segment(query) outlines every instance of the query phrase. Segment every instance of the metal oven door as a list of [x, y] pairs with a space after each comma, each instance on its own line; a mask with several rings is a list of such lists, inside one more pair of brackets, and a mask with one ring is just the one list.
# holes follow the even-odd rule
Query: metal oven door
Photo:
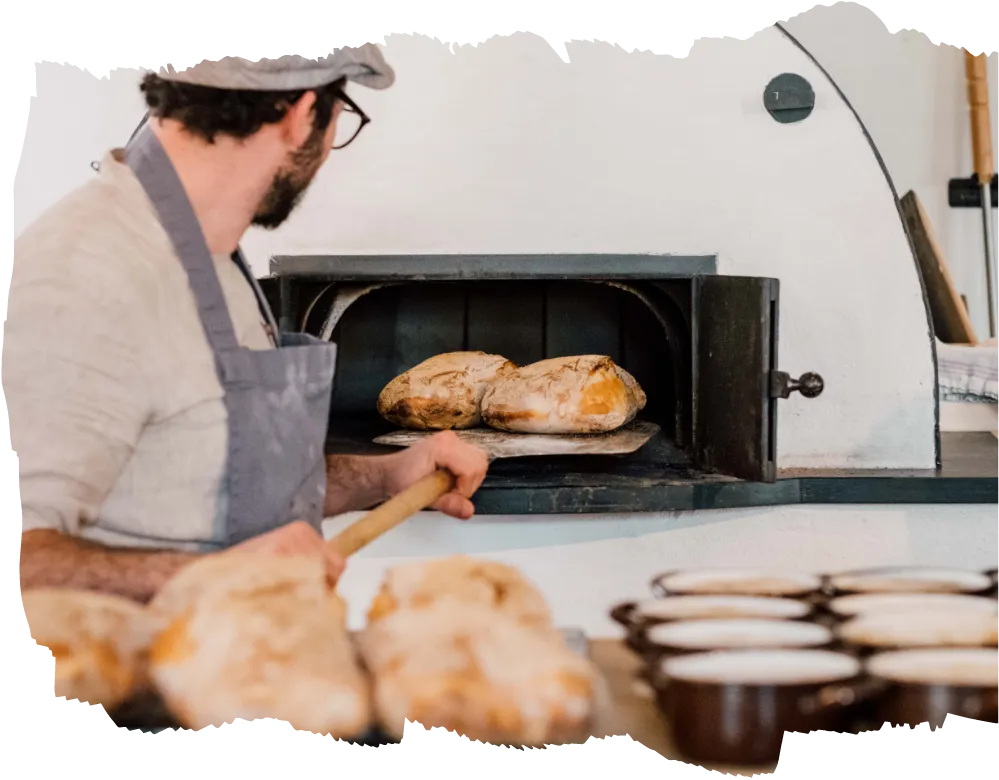
[[796, 380], [777, 370], [778, 346], [779, 281], [771, 278], [716, 276], [699, 276], [694, 279], [693, 304], [695, 308], [692, 350], [693, 357], [692, 376], [693, 453], [698, 468], [750, 481], [775, 482], [777, 472], [777, 401], [796, 391], [811, 399], [822, 393], [823, 381], [817, 374], [808, 373]]

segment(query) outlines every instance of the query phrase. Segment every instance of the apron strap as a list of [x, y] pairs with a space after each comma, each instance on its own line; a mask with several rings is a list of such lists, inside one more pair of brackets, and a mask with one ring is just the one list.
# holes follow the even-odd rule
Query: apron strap
[[232, 255], [232, 259], [248, 282], [255, 295], [262, 318], [270, 329], [276, 342], [279, 341], [279, 333], [276, 320], [258, 281], [251, 272], [242, 252], [238, 247]]
[[162, 226], [170, 237], [176, 253], [186, 272], [208, 342], [216, 355], [240, 350], [222, 289], [200, 225], [177, 173], [159, 141], [147, 125], [140, 130], [125, 151], [126, 162], [144, 187], [158, 214]]

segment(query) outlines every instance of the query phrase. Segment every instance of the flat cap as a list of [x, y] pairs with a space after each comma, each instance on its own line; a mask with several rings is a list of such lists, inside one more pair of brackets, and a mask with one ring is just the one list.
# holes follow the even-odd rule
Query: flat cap
[[204, 61], [178, 73], [171, 64], [161, 69], [158, 75], [165, 80], [221, 89], [274, 91], [294, 91], [318, 88], [342, 78], [373, 89], [386, 89], [394, 83], [395, 73], [385, 60], [378, 46], [369, 43], [357, 48], [341, 48], [326, 57], [317, 60], [291, 55], [255, 62], [237, 57], [227, 57], [219, 61]]

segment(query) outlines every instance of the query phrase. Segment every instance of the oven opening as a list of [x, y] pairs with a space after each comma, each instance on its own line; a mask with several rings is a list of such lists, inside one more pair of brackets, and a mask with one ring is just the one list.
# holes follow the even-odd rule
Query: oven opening
[[[435, 354], [473, 349], [499, 354], [520, 365], [552, 357], [591, 354], [607, 355], [636, 378], [647, 395], [647, 405], [637, 418], [659, 424], [662, 432], [634, 455], [614, 457], [550, 457], [496, 460], [482, 489], [565, 488], [593, 488], [596, 504], [601, 488], [613, 492], [699, 478], [689, 453], [692, 433], [691, 279], [648, 282], [597, 282], [574, 280], [453, 281], [412, 281], [376, 289], [356, 299], [342, 314], [331, 334], [338, 348], [337, 371], [332, 398], [327, 449], [328, 453], [373, 454], [394, 451], [372, 443], [373, 438], [396, 429], [376, 413], [376, 398], [391, 379]], [[306, 331], [320, 333], [332, 299], [305, 322]], [[544, 494], [557, 504], [557, 490]]]

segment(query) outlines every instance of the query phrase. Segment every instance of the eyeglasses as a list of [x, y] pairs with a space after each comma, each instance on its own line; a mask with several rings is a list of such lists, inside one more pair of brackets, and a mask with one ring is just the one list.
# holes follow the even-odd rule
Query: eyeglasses
[[336, 121], [335, 135], [332, 150], [342, 149], [354, 141], [361, 131], [371, 120], [342, 90], [338, 97], [338, 101], [342, 103], [343, 107]]

